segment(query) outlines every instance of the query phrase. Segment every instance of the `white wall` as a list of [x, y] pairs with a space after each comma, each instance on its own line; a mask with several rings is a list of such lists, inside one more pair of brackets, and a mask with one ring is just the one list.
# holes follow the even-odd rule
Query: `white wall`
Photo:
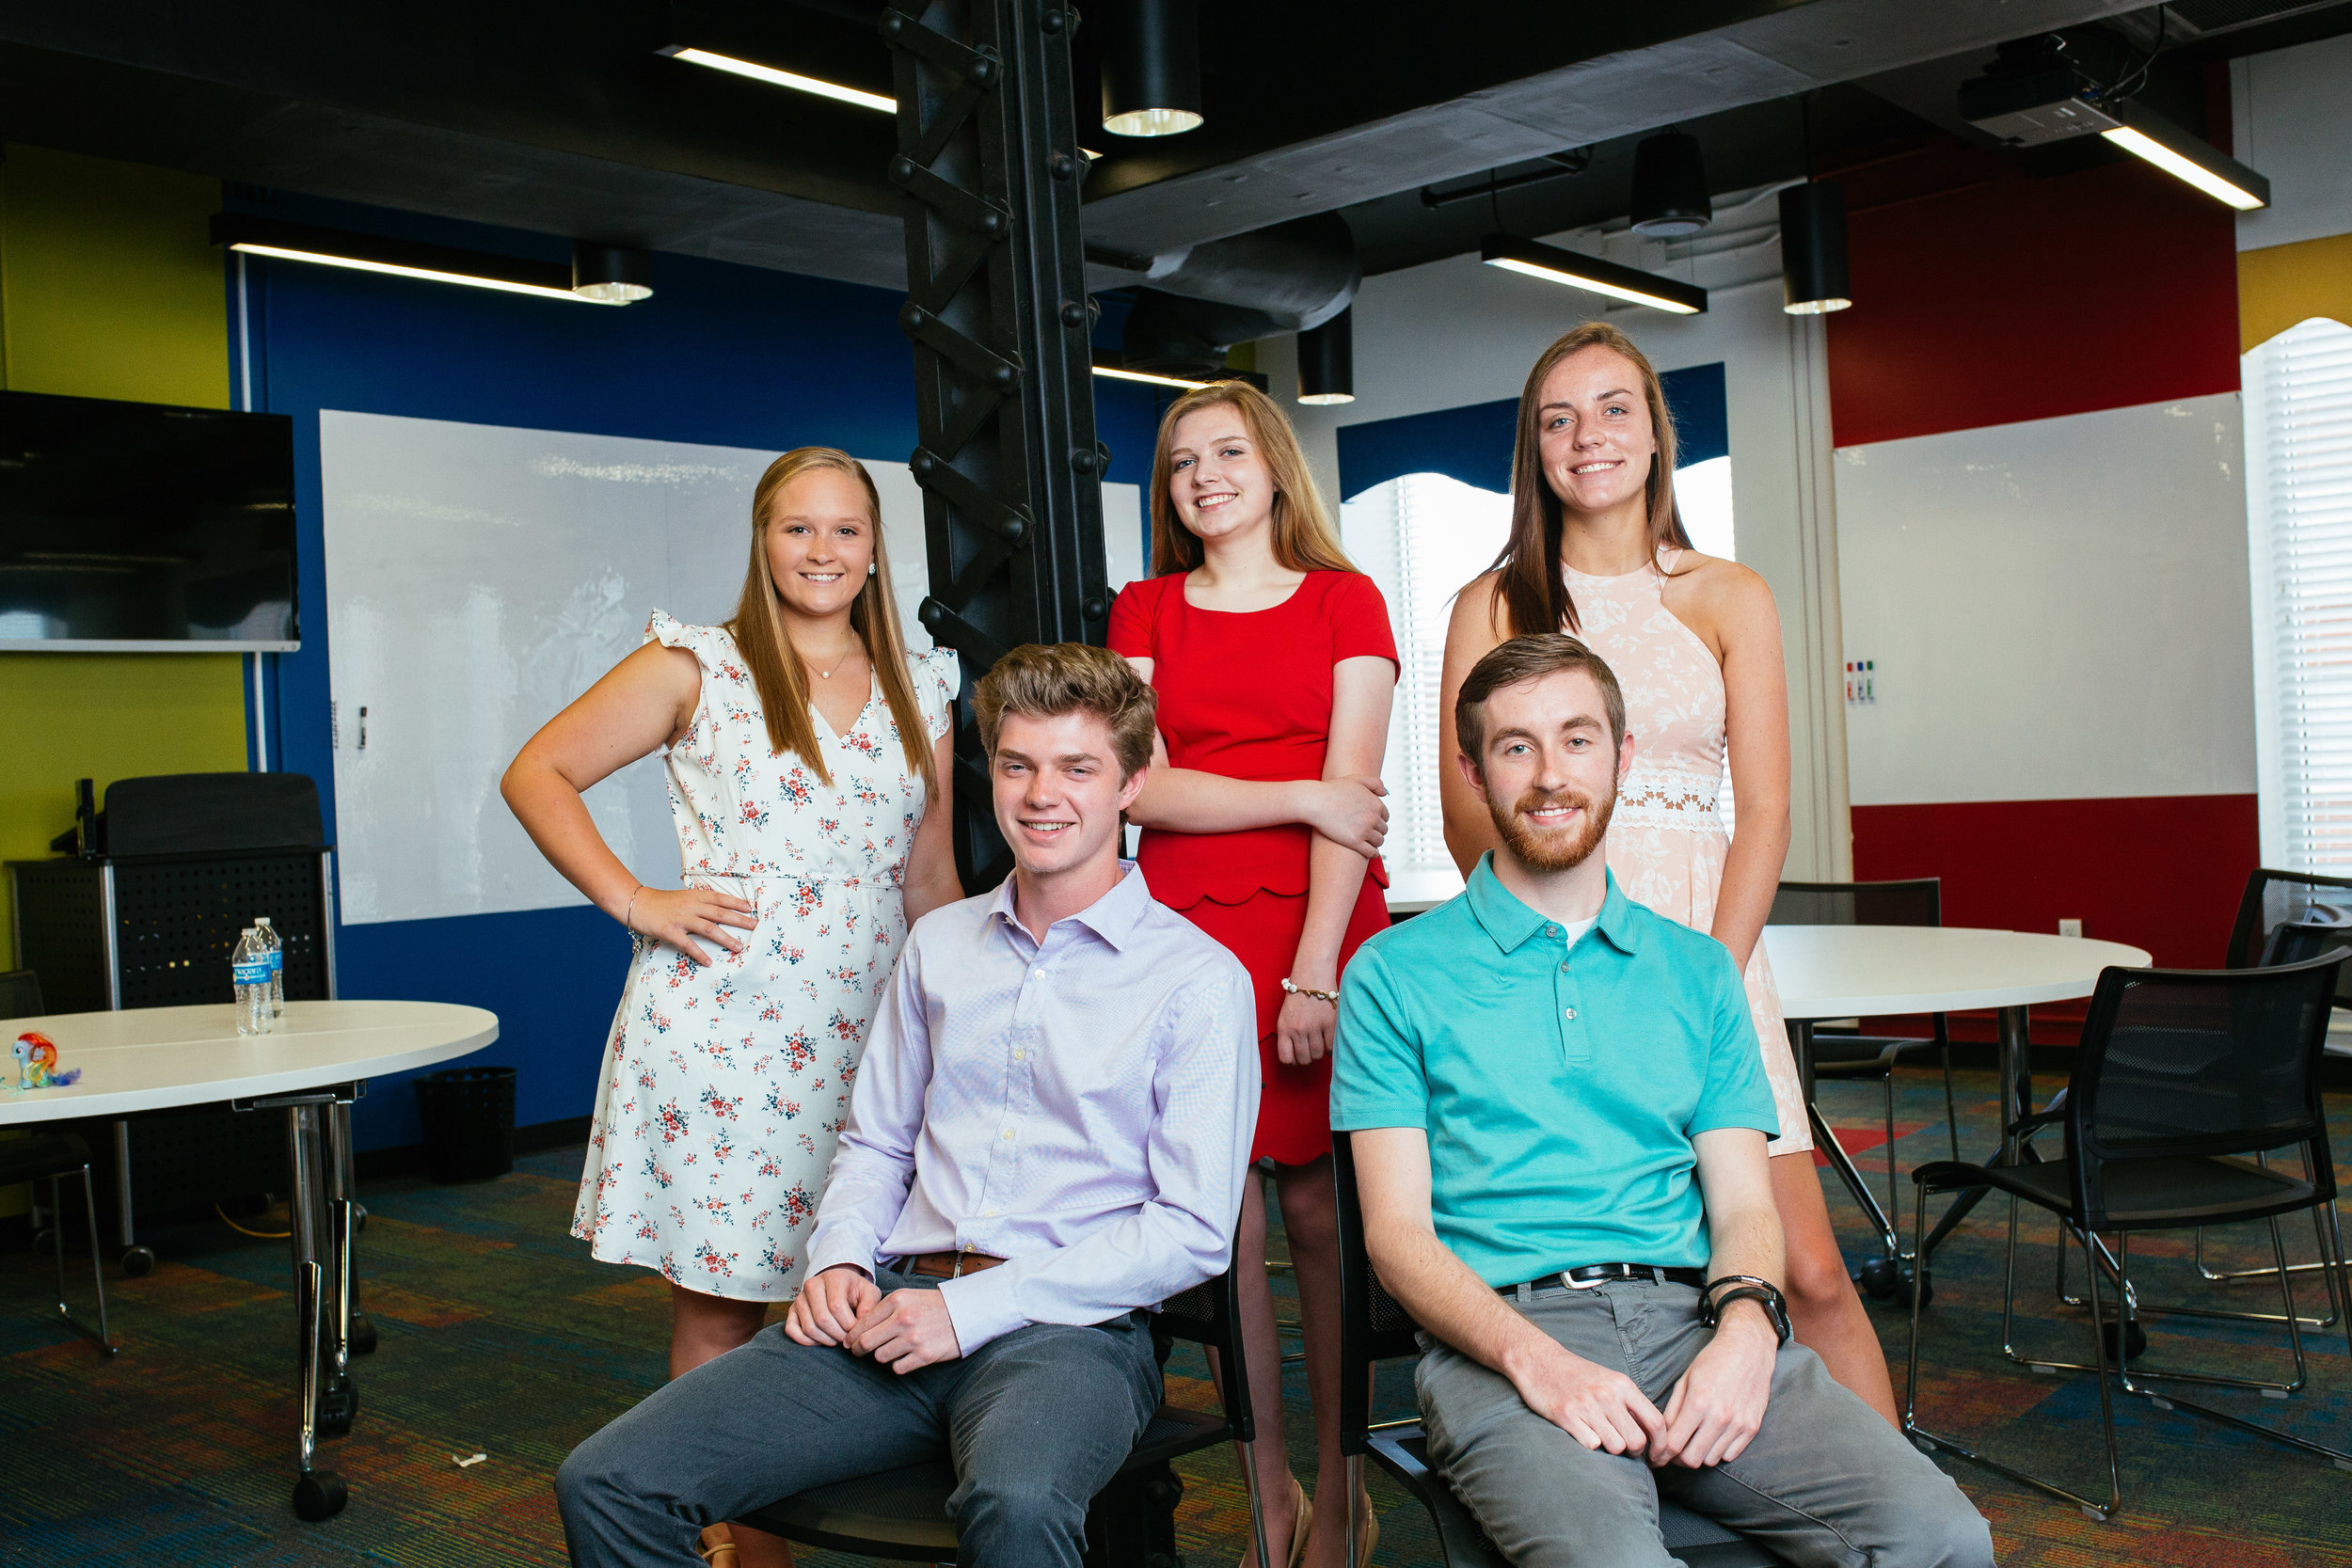
[[[1719, 361], [1724, 363], [1739, 558], [1771, 583], [1780, 606], [1791, 691], [1796, 838], [1788, 863], [1790, 876], [1841, 875], [1847, 861], [1842, 716], [1813, 697], [1837, 689], [1835, 521], [1806, 502], [1811, 465], [1827, 460], [1826, 393], [1805, 380], [1817, 368], [1818, 325], [1782, 313], [1776, 229], [1756, 217], [1772, 204], [1767, 192], [1741, 208], [1721, 199], [1715, 243], [1737, 240], [1737, 251], [1692, 259], [1650, 247], [1638, 259], [1620, 244], [1608, 246], [1612, 257], [1701, 282], [1711, 289], [1709, 312], [1690, 318], [1632, 307], [1606, 311], [1663, 371]], [[1345, 425], [1517, 397], [1538, 353], [1563, 331], [1603, 313], [1601, 297], [1493, 268], [1465, 255], [1366, 279], [1354, 308], [1355, 403], [1311, 408], [1295, 404], [1295, 361], [1288, 339], [1262, 345], [1261, 367], [1294, 418], [1327, 496], [1340, 497], [1336, 431]], [[1488, 564], [1467, 557], [1453, 565], [1464, 582]], [[1554, 239], [1598, 250], [1596, 235]], [[1824, 594], [1820, 546], [1829, 551]]]
[[2241, 251], [2352, 232], [2352, 34], [2234, 60], [2231, 65], [2234, 157], [2270, 179], [2272, 206], [2238, 216], [2237, 238]]
[[2228, 393], [1839, 449], [1836, 480], [1846, 655], [1875, 664], [1875, 700], [1847, 709], [1851, 796], [1854, 805], [2249, 793], [2256, 785], [2240, 398]]

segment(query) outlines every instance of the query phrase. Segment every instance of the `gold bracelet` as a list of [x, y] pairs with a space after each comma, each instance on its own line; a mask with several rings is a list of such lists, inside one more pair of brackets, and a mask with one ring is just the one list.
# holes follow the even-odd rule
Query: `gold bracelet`
[[630, 921], [636, 897], [645, 890], [644, 884], [639, 883], [624, 910], [624, 927], [632, 936], [636, 934]]
[[1287, 976], [1279, 982], [1281, 990], [1290, 994], [1309, 997], [1336, 1006], [1340, 999], [1336, 991], [1297, 986]]

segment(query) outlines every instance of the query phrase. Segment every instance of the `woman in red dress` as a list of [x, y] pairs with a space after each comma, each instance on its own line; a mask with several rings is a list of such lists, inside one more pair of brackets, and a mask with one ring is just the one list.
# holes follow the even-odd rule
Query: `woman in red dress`
[[[1358, 945], [1388, 924], [1378, 850], [1388, 818], [1379, 777], [1398, 661], [1384, 599], [1343, 555], [1287, 420], [1273, 401], [1243, 383], [1223, 383], [1191, 392], [1170, 407], [1160, 429], [1152, 492], [1153, 576], [1123, 589], [1112, 611], [1108, 641], [1158, 691], [1160, 739], [1152, 770], [1129, 816], [1144, 829], [1138, 857], [1153, 895], [1230, 947], [1255, 981], [1263, 1088], [1251, 1158], [1272, 1161], [1304, 1323], [1308, 1380], [1317, 1431], [1319, 1518], [1290, 1474], [1281, 1431], [1280, 1364], [1265, 1257], [1262, 1183], [1248, 1182], [1237, 1251], [1253, 1404], [1271, 1429], [1255, 1447], [1268, 1543], [1288, 1543], [1287, 1564], [1344, 1568], [1347, 1483], [1337, 1435], [1340, 1300], [1327, 1097], [1339, 974]], [[1372, 1533], [1366, 1498], [1361, 1550], [1368, 1557]]]

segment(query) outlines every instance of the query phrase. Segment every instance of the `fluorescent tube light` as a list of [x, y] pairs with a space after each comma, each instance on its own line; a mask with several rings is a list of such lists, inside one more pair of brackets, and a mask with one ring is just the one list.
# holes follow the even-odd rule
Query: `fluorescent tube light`
[[1184, 389], [1194, 389], [1212, 385], [1211, 382], [1155, 373], [1097, 363], [1091, 367], [1093, 375], [1108, 378]]
[[1501, 234], [1489, 236], [1482, 245], [1482, 260], [1488, 265], [1678, 314], [1696, 314], [1708, 310], [1708, 292], [1692, 285], [1536, 242]]
[[897, 110], [896, 99], [694, 47], [675, 44], [657, 52], [661, 55], [764, 83], [894, 115]]
[[2251, 211], [2268, 206], [2270, 191], [2266, 178], [2224, 154], [2183, 128], [2133, 102], [2108, 106], [2108, 112], [2122, 122], [2101, 133], [2105, 139], [2238, 211]]
[[225, 212], [212, 218], [212, 243], [245, 254], [587, 304], [622, 305], [628, 302], [574, 291], [571, 266], [288, 222]]

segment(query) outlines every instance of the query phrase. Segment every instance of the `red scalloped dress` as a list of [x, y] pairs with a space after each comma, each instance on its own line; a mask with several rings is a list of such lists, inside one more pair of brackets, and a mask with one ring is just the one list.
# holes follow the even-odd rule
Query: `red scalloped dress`
[[[1384, 599], [1370, 578], [1357, 572], [1311, 571], [1287, 600], [1264, 610], [1234, 613], [1200, 609], [1186, 602], [1183, 572], [1139, 580], [1121, 591], [1111, 611], [1107, 645], [1124, 657], [1153, 659], [1152, 684], [1159, 696], [1158, 722], [1171, 765], [1255, 782], [1321, 779], [1328, 738], [1334, 664], [1352, 657], [1398, 657]], [[1154, 898], [1184, 914], [1238, 956], [1252, 976], [1258, 1016], [1263, 1090], [1251, 1158], [1303, 1164], [1329, 1152], [1329, 1055], [1307, 1067], [1283, 1065], [1276, 1057], [1275, 1026], [1306, 919], [1311, 828], [1289, 824], [1221, 835], [1145, 830], [1137, 857]], [[1372, 861], [1341, 943], [1342, 970], [1365, 940], [1387, 927], [1385, 866]]]

